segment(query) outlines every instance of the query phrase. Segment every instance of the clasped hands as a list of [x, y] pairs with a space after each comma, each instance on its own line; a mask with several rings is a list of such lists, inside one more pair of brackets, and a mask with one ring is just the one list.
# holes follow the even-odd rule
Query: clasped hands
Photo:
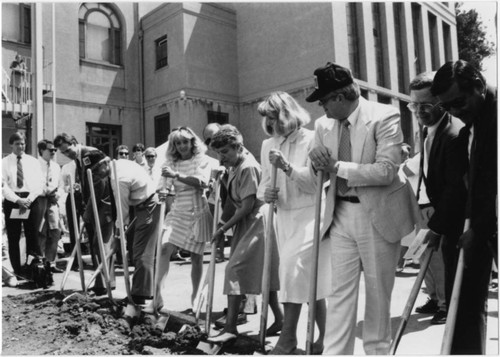
[[22, 214], [28, 209], [29, 209], [32, 203], [32, 201], [28, 198], [20, 198], [15, 202], [18, 204], [20, 212], [20, 214]]
[[315, 170], [319, 170], [327, 172], [331, 172], [336, 173], [337, 169], [336, 165], [337, 161], [331, 157], [331, 150], [325, 147], [316, 147], [312, 149], [309, 153], [309, 157], [313, 166]]

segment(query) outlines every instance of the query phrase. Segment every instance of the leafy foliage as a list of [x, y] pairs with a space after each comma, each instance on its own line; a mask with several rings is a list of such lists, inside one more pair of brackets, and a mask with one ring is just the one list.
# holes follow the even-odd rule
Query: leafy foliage
[[482, 70], [482, 63], [483, 59], [495, 53], [495, 45], [493, 42], [486, 40], [486, 32], [484, 31], [482, 22], [478, 17], [478, 13], [473, 9], [466, 11], [461, 9], [462, 3], [456, 3], [455, 8], [457, 27], [458, 46], [459, 52], [459, 58], [468, 62], [480, 70]]

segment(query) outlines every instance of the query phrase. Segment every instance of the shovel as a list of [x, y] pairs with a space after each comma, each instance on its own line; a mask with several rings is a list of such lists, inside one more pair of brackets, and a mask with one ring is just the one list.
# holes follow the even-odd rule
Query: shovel
[[[461, 287], [463, 278], [464, 266], [464, 251], [462, 247], [459, 253], [459, 257], [455, 276], [450, 304], [448, 308], [447, 318], [445, 328], [441, 349], [441, 355], [450, 355], [456, 321], [456, 316], [458, 308]], [[466, 219], [464, 227], [464, 233], [470, 229], [470, 219]]]
[[[203, 300], [206, 300], [206, 306], [205, 329], [206, 334], [209, 335], [211, 327], [211, 318], [213, 305], [213, 301], [215, 277], [217, 243], [213, 242], [211, 245], [211, 253], [209, 266], [207, 270], [202, 289], [201, 289], [195, 302], [197, 301], [195, 314], [196, 322], [198, 322], [199, 317], [203, 303]], [[218, 174], [214, 183], [215, 193], [215, 200], [213, 220], [213, 234], [215, 234], [217, 230], [217, 224], [219, 219], [220, 213], [220, 174]], [[197, 346], [198, 349], [210, 355], [216, 355], [221, 349], [223, 344], [217, 344], [206, 341], [200, 341]]]
[[401, 321], [399, 325], [398, 329], [392, 342], [390, 347], [389, 354], [394, 355], [398, 346], [402, 336], [410, 317], [413, 307], [419, 292], [427, 270], [429, 266], [431, 258], [434, 251], [432, 247], [427, 249], [431, 249], [425, 257], [423, 261], [415, 282], [413, 286], [401, 317]]
[[309, 293], [309, 304], [307, 330], [306, 351], [307, 355], [313, 355], [314, 334], [316, 311], [317, 283], [318, 268], [319, 248], [321, 238], [320, 233], [321, 207], [321, 200], [323, 188], [323, 181], [324, 171], [318, 171], [317, 180], [317, 188], [315, 200], [315, 216], [312, 261], [311, 277]]
[[[114, 189], [117, 212], [120, 236], [120, 242], [121, 252], [123, 259], [123, 265], [125, 285], [127, 295], [129, 303], [135, 305], [135, 304], [132, 298], [131, 291], [127, 257], [125, 232], [123, 220], [123, 215], [121, 203], [120, 185], [116, 165], [116, 160], [112, 160], [111, 173], [114, 177], [115, 185], [116, 189]], [[132, 227], [132, 224], [128, 225]]]
[[163, 199], [160, 204], [160, 211], [159, 226], [157, 240], [154, 280], [153, 299], [152, 308], [153, 306], [153, 312], [152, 312], [156, 319], [155, 328], [163, 332], [165, 328], [169, 318], [169, 314], [161, 314], [161, 312], [157, 310], [158, 295], [160, 292], [160, 287], [159, 286], [161, 277], [159, 276], [160, 264], [162, 245], [162, 238], [164, 222], [165, 215], [166, 209], [166, 203]]
[[88, 182], [90, 190], [90, 196], [93, 212], [95, 228], [101, 258], [101, 262], [103, 265], [104, 278], [106, 286], [108, 296], [111, 302], [115, 303], [114, 302], [110, 283], [109, 270], [102, 234], [101, 228], [99, 222], [99, 216], [98, 212], [94, 186], [93, 181], [92, 173], [91, 169], [87, 169], [87, 174]]
[[78, 232], [78, 224], [75, 199], [74, 194], [74, 184], [72, 181], [71, 177], [69, 177], [69, 183], [70, 189], [69, 191], [72, 215], [71, 219], [73, 220], [74, 236], [76, 237], [75, 242], [75, 246], [72, 253], [67, 265], [64, 277], [63, 278], [60, 291], [62, 292], [67, 278], [76, 254], [77, 255], [79, 270], [80, 278], [83, 292], [86, 293], [85, 280], [81, 247], [80, 243], [83, 231], [84, 225], [82, 221], [82, 227], [80, 228], [80, 232]]
[[[273, 222], [274, 207], [275, 203], [271, 203], [269, 207], [266, 230], [264, 259], [262, 283], [262, 298], [261, 313], [260, 326], [259, 341], [263, 352], [265, 352], [266, 338], [267, 321], [269, 302], [269, 298], [271, 278], [271, 264], [272, 248], [273, 242], [271, 241], [273, 238], [272, 230], [274, 229]], [[277, 167], [273, 165], [271, 173], [271, 187], [276, 189]]]

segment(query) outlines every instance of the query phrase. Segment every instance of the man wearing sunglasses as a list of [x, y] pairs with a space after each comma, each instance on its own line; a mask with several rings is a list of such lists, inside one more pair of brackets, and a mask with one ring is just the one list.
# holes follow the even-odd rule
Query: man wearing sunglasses
[[[435, 72], [428, 72], [417, 75], [409, 85], [411, 102], [408, 106], [409, 110], [413, 112], [422, 128], [421, 133], [421, 151], [402, 167], [407, 176], [418, 175], [418, 183], [416, 191], [417, 198], [428, 230], [424, 242], [428, 242], [428, 248], [424, 254], [430, 254], [430, 248], [435, 250], [425, 277], [425, 282], [429, 298], [424, 305], [417, 307], [416, 312], [426, 314], [434, 314], [430, 324], [445, 324], [453, 285], [457, 253], [456, 245], [459, 237], [463, 231], [466, 191], [463, 179], [467, 164], [462, 154], [462, 142], [458, 136], [459, 132], [463, 125], [458, 119], [453, 117], [442, 108], [438, 98], [431, 95], [431, 88]], [[409, 167], [416, 167], [415, 173], [411, 171]]]
[[432, 94], [438, 97], [445, 109], [465, 123], [465, 127], [460, 132], [460, 136], [464, 141], [464, 156], [468, 163], [468, 171], [465, 176], [468, 191], [466, 209], [466, 230], [461, 236], [458, 243], [464, 252], [464, 272], [451, 350], [451, 354], [485, 354], [486, 332], [486, 311], [489, 283], [493, 258], [497, 259], [497, 98], [496, 89], [486, 85], [486, 80], [477, 69], [464, 60], [445, 63], [436, 73], [431, 90]]

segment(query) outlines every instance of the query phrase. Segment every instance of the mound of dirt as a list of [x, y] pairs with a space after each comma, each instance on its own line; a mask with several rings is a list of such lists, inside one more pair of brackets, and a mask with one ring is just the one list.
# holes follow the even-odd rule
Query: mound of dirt
[[181, 333], [171, 332], [162, 332], [154, 329], [152, 318], [141, 317], [131, 330], [121, 317], [122, 307], [113, 305], [108, 299], [94, 300], [78, 293], [62, 304], [63, 295], [53, 291], [41, 291], [35, 293], [3, 297], [2, 355], [120, 355], [145, 354], [204, 354], [195, 347], [203, 336], [197, 327], [186, 327]]
[[[21, 295], [3, 297], [2, 302], [3, 315], [2, 324], [2, 355], [133, 355], [206, 354], [195, 347], [206, 337], [196, 325], [187, 325], [182, 321], [171, 316], [164, 332], [154, 328], [155, 319], [150, 315], [142, 315], [131, 329], [122, 317], [124, 307], [112, 303], [108, 298], [94, 299], [77, 293], [72, 295], [63, 303], [64, 296], [58, 292], [45, 290]], [[258, 348], [258, 341], [242, 335], [234, 345], [224, 347], [220, 353], [250, 355]]]

